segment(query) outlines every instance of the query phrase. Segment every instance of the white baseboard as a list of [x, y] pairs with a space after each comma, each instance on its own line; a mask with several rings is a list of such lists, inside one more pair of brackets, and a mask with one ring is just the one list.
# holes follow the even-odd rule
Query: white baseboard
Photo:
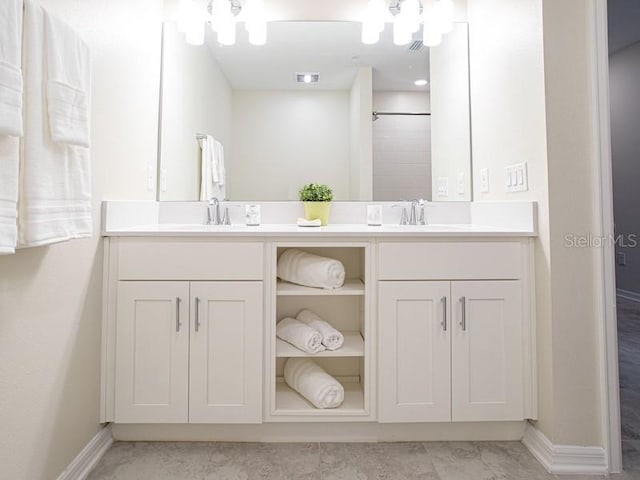
[[96, 434], [60, 475], [57, 480], [84, 480], [104, 455], [113, 442], [113, 437], [111, 431], [111, 425], [108, 425]]
[[530, 424], [525, 431], [522, 442], [537, 460], [552, 474], [595, 475], [603, 475], [608, 473], [608, 467], [606, 453], [603, 447], [590, 447], [567, 445], [555, 445], [541, 432]]
[[638, 293], [626, 290], [621, 289], [617, 289], [616, 291], [616, 295], [625, 299], [640, 303], [640, 293]]

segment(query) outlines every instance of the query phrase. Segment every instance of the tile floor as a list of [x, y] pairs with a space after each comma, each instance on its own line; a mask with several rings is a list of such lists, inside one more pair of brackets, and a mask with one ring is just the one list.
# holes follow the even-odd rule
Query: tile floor
[[[556, 476], [548, 474], [520, 442], [458, 442], [342, 444], [176, 443], [115, 443], [90, 476], [89, 480], [286, 480], [383, 480], [549, 480], [559, 478], [565, 480], [590, 480], [604, 477]], [[640, 480], [640, 304], [619, 298], [618, 318], [623, 446], [625, 473], [609, 477], [616, 480]]]
[[[576, 480], [589, 480], [603, 477], [556, 477], [547, 473], [519, 442], [443, 442], [417, 443], [343, 444], [310, 443], [304, 444], [216, 443], [130, 443], [122, 442], [114, 445], [90, 476], [90, 480], [256, 480], [441, 480], [550, 480], [558, 478]], [[640, 479], [639, 471], [610, 477], [618, 480]]]
[[635, 302], [618, 297], [617, 302], [618, 324], [618, 338], [620, 382], [621, 416], [623, 452], [623, 463], [626, 469], [635, 469], [638, 478], [640, 479], [640, 303]]

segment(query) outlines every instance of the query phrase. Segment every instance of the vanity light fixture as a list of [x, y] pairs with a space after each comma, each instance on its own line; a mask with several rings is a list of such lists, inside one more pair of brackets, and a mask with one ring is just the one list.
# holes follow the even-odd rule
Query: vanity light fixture
[[439, 45], [442, 40], [442, 35], [450, 32], [453, 27], [453, 21], [454, 7], [453, 0], [401, 0], [392, 0], [390, 5], [384, 0], [368, 0], [362, 23], [362, 43], [367, 44], [374, 44], [378, 42], [386, 23], [393, 23], [393, 40], [395, 45], [406, 45], [412, 42], [413, 34], [420, 30], [422, 24], [423, 44], [430, 47]]
[[218, 41], [221, 45], [230, 46], [236, 43], [237, 22], [244, 21], [249, 38], [249, 42], [253, 45], [265, 45], [267, 37], [267, 24], [264, 5], [264, 0], [247, 0], [244, 9], [239, 0], [180, 0], [178, 16], [178, 29], [185, 34], [186, 42], [192, 45], [203, 45], [205, 38], [205, 26], [208, 22], [214, 32], [216, 32]]

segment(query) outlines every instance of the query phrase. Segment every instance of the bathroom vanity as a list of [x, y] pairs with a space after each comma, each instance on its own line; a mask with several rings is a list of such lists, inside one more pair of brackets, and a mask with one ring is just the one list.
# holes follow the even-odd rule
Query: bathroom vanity
[[[429, 205], [427, 219], [444, 215], [453, 220], [483, 220], [487, 223], [442, 223], [423, 226], [400, 226], [390, 223], [378, 228], [354, 223], [338, 223], [315, 229], [280, 223], [264, 224], [258, 227], [206, 225], [176, 222], [177, 209], [183, 219], [202, 214], [202, 204], [108, 202], [105, 206], [105, 277], [101, 420], [118, 424], [170, 423], [187, 424], [248, 424], [296, 422], [363, 422], [396, 423], [518, 421], [536, 418], [534, 278], [532, 245], [535, 234], [535, 204], [494, 204]], [[277, 258], [285, 249], [293, 247], [340, 260], [345, 266], [347, 280], [341, 289], [323, 290], [290, 284], [276, 279]], [[339, 408], [322, 410], [314, 407], [282, 382], [284, 360], [294, 356], [310, 356], [345, 386], [345, 400]], [[305, 307], [330, 320], [345, 335], [345, 345], [338, 350], [309, 355], [274, 337], [277, 320], [294, 315]], [[520, 218], [512, 227], [501, 225], [511, 218]], [[338, 219], [357, 214], [336, 212]]]

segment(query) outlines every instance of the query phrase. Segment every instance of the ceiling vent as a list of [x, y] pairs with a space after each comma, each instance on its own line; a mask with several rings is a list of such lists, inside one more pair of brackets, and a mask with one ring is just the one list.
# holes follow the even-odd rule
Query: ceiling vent
[[296, 79], [297, 83], [310, 84], [315, 84], [319, 83], [319, 73], [296, 73]]
[[419, 51], [423, 49], [424, 48], [423, 41], [421, 40], [417, 40], [415, 41], [409, 45], [408, 50], [413, 51]]

